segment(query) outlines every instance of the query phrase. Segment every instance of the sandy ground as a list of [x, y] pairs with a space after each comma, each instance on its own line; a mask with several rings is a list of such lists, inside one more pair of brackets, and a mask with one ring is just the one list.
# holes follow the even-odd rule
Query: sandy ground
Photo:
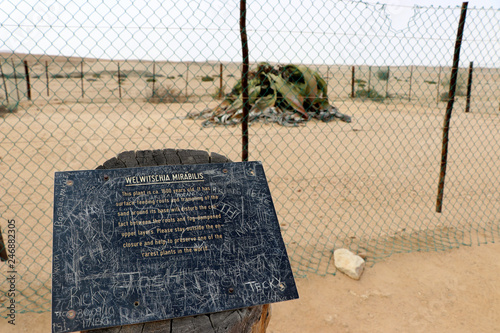
[[[273, 124], [253, 124], [250, 128], [250, 159], [263, 162], [292, 266], [296, 274], [301, 300], [275, 305], [269, 332], [494, 332], [499, 323], [499, 290], [494, 282], [500, 271], [496, 258], [500, 249], [497, 244], [439, 252], [459, 245], [498, 241], [500, 209], [499, 129], [500, 121], [495, 93], [498, 82], [498, 70], [478, 69], [477, 77], [481, 79], [475, 90], [471, 114], [464, 114], [464, 98], [457, 100], [452, 118], [444, 206], [442, 214], [435, 213], [436, 192], [439, 173], [444, 103], [436, 103], [436, 85], [430, 85], [423, 80], [438, 80], [438, 69], [414, 68], [412, 98], [408, 101], [410, 69], [397, 73], [399, 80], [393, 79], [390, 92], [395, 98], [384, 103], [349, 99], [350, 67], [321, 68], [330, 81], [331, 100], [343, 112], [353, 116], [352, 124], [310, 122], [304, 127], [283, 127]], [[184, 120], [185, 113], [217, 104], [210, 96], [218, 82], [202, 82], [199, 77], [217, 74], [217, 64], [173, 64], [163, 66], [165, 85], [174, 83], [183, 92], [187, 84], [190, 100], [181, 104], [149, 103], [140, 95], [149, 87], [144, 78], [132, 77], [123, 82], [123, 101], [118, 99], [119, 88], [115, 76], [83, 82], [88, 89], [82, 99], [79, 79], [55, 79], [50, 82], [51, 96], [46, 98], [43, 59], [34, 66], [40, 77], [34, 81], [34, 103], [22, 103], [18, 111], [0, 120], [0, 198], [0, 227], [5, 231], [8, 219], [16, 219], [19, 233], [17, 255], [21, 304], [31, 310], [50, 309], [53, 176], [55, 171], [91, 169], [125, 150], [170, 148], [201, 149], [222, 153], [239, 162], [241, 151], [241, 129], [236, 127], [200, 128], [200, 121]], [[333, 250], [346, 245], [356, 252], [365, 254], [370, 265], [360, 281], [352, 281], [340, 274], [334, 277]], [[50, 326], [48, 314], [19, 314], [14, 330], [0, 317], [0, 332], [47, 332]], [[63, 59], [48, 63], [54, 72], [73, 72], [80, 68], [78, 59], [68, 62]], [[116, 63], [89, 61], [83, 71], [116, 70]], [[121, 69], [152, 70], [151, 64], [121, 64]], [[0, 283], [0, 290], [6, 291], [7, 283]], [[1, 266], [0, 273], [7, 274], [6, 266]], [[236, 79], [228, 76], [228, 86]], [[237, 73], [235, 66], [227, 73]], [[89, 103], [95, 97], [99, 103]]]
[[500, 309], [498, 279], [500, 268], [498, 257], [500, 249], [499, 243], [483, 246], [465, 247], [445, 252], [399, 254], [366, 269], [364, 274], [358, 282], [340, 273], [336, 276], [320, 277], [312, 274], [306, 279], [298, 279], [300, 299], [286, 303], [276, 304], [273, 308], [273, 316], [268, 332], [274, 333], [297, 332], [444, 332], [498, 332], [500, 323]]
[[[309, 332], [313, 333], [346, 332], [388, 333], [395, 332], [461, 333], [476, 332], [498, 332], [500, 325], [500, 289], [498, 285], [500, 244], [489, 244], [480, 246], [464, 247], [443, 252], [398, 254], [367, 268], [359, 281], [355, 281], [340, 273], [335, 276], [321, 276], [310, 274], [305, 278], [296, 278], [300, 299], [272, 305], [272, 317], [267, 333], [292, 333]], [[17, 314], [15, 327], [9, 325], [5, 319], [0, 318], [0, 332], [8, 332], [45, 333], [50, 331], [50, 313], [40, 314]]]

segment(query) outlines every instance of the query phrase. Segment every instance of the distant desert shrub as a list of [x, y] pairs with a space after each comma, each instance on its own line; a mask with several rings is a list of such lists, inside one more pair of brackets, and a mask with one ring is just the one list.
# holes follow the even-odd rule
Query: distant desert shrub
[[369, 99], [375, 101], [381, 102], [385, 100], [385, 97], [381, 95], [374, 89], [358, 89], [356, 92], [356, 98], [360, 98], [364, 100], [365, 99]]
[[389, 72], [386, 68], [386, 70], [383, 70], [379, 69], [376, 74], [379, 80], [386, 81], [389, 79]]
[[147, 95], [149, 95], [148, 102], [153, 103], [182, 103], [187, 101], [189, 97], [184, 94], [179, 90], [168, 86], [167, 87], [160, 86], [155, 88], [150, 90], [152, 91]]
[[201, 80], [203, 82], [210, 82], [214, 81], [214, 78], [210, 76], [207, 75], [207, 76], [202, 77]]
[[444, 92], [440, 94], [440, 101], [443, 102], [448, 102], [449, 100], [449, 92]]

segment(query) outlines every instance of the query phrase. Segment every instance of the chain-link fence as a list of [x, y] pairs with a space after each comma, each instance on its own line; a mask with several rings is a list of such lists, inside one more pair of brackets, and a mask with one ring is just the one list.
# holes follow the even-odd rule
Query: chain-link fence
[[[500, 236], [500, 89], [500, 42], [499, 38], [500, 10], [468, 8], [461, 49], [457, 91], [450, 127], [448, 161], [442, 213], [436, 213], [435, 206], [441, 158], [441, 140], [460, 8], [411, 7], [344, 1], [291, 2], [255, 1], [248, 5], [247, 30], [252, 70], [265, 61], [252, 75], [253, 117], [249, 129], [249, 158], [264, 164], [293, 269], [298, 277], [308, 272], [335, 274], [332, 258], [333, 250], [342, 246], [363, 254], [371, 264], [396, 252], [438, 251], [466, 244], [491, 242]], [[221, 153], [236, 161], [241, 160], [241, 130], [238, 124], [241, 65], [241, 44], [239, 38], [239, 3], [226, 1], [186, 2], [42, 2], [11, 0], [0, 5], [1, 67], [0, 112], [1, 228], [6, 245], [15, 229], [15, 251], [8, 253], [14, 261], [2, 263], [0, 269], [5, 276], [15, 272], [17, 311], [46, 311], [50, 309], [53, 183], [54, 171], [92, 169], [123, 151], [170, 148], [206, 150]], [[4, 279], [0, 284], [0, 301], [7, 305], [10, 283]], [[314, 103], [305, 103], [319, 96], [325, 109], [309, 112]], [[334, 110], [351, 118], [351, 122], [338, 120]], [[469, 113], [466, 109], [468, 84], [471, 83]], [[283, 87], [298, 86], [289, 97]]]

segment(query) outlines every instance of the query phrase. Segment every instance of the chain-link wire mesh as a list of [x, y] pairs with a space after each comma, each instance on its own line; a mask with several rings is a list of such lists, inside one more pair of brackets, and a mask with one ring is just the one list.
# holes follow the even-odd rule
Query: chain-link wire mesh
[[[500, 235], [500, 108], [500, 42], [499, 38], [500, 10], [468, 8], [461, 50], [457, 90], [450, 131], [450, 144], [442, 214], [434, 211], [440, 165], [442, 125], [448, 94], [452, 60], [460, 8], [410, 7], [346, 1], [342, 2], [323, 1], [303, 2], [254, 1], [248, 4], [247, 28], [252, 69], [260, 62], [267, 62], [274, 79], [253, 84], [259, 87], [257, 98], [272, 95], [272, 103], [262, 109], [285, 121], [272, 122], [268, 116], [256, 116], [250, 126], [249, 158], [264, 164], [291, 263], [297, 277], [307, 273], [335, 274], [332, 255], [335, 248], [348, 247], [372, 263], [398, 252], [439, 251], [465, 244], [492, 242]], [[50, 307], [52, 238], [53, 178], [54, 171], [92, 169], [123, 151], [170, 148], [207, 150], [220, 153], [238, 162], [241, 154], [241, 129], [216, 116], [223, 99], [230, 105], [237, 99], [241, 68], [241, 44], [239, 40], [239, 3], [226, 1], [196, 2], [46, 2], [2, 0], [0, 8], [1, 62], [0, 114], [1, 228], [7, 245], [9, 227], [15, 229], [15, 262], [2, 262], [0, 270], [7, 276], [12, 269], [16, 270], [17, 311], [48, 311]], [[324, 79], [327, 104], [353, 119], [350, 123], [321, 117], [305, 118], [276, 85], [300, 84], [301, 78], [285, 78], [277, 65], [304, 64], [310, 70], [317, 85]], [[470, 112], [465, 113], [469, 63], [473, 61]], [[10, 284], [4, 279], [0, 284], [0, 301], [7, 302]], [[294, 94], [304, 105], [304, 95]], [[202, 113], [206, 118], [185, 116]]]

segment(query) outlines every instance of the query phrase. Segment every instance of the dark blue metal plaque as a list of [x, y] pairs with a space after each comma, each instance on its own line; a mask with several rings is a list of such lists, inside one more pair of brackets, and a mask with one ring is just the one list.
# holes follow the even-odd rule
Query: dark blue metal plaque
[[59, 172], [55, 175], [54, 225], [53, 240], [52, 332], [67, 332], [153, 321], [221, 311], [295, 299], [298, 295], [263, 168], [260, 162], [185, 165], [105, 170]]

